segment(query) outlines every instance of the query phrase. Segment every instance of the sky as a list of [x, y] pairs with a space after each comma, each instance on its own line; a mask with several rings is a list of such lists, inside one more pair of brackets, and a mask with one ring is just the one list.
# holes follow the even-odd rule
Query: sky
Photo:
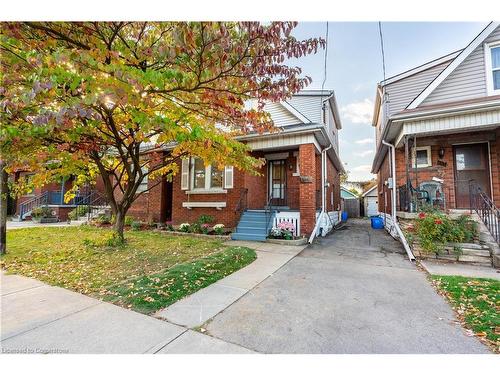
[[[324, 88], [335, 91], [343, 128], [339, 133], [340, 145], [340, 157], [349, 173], [349, 181], [362, 181], [376, 177], [370, 173], [372, 161], [375, 153], [375, 130], [371, 125], [372, 114], [377, 82], [383, 80], [382, 58], [378, 22], [329, 22], [327, 68], [327, 77]], [[400, 73], [429, 61], [465, 47], [488, 23], [466, 22], [383, 22], [382, 27], [386, 72], [387, 77]], [[320, 50], [317, 54], [290, 61], [288, 63], [301, 67], [304, 75], [310, 76], [314, 82], [307, 88], [320, 89], [324, 78], [324, 50]], [[294, 31], [294, 36], [299, 39], [304, 39], [326, 35], [326, 22], [301, 22]]]

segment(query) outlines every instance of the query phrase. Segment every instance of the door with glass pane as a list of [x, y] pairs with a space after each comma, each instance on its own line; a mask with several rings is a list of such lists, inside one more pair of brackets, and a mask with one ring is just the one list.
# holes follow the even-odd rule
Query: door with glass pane
[[276, 206], [282, 206], [286, 205], [286, 167], [285, 160], [273, 160], [269, 162], [269, 188], [268, 193], [271, 200], [271, 205]]
[[455, 202], [457, 208], [470, 208], [470, 196], [469, 186], [471, 183], [479, 187], [484, 192], [491, 197], [490, 186], [490, 176], [488, 150], [488, 143], [457, 145], [453, 147], [454, 153], [455, 185]]

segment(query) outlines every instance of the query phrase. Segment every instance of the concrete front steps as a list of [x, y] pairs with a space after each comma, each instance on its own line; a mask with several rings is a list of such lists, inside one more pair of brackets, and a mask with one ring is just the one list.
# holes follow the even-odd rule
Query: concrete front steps
[[261, 210], [248, 210], [244, 211], [237, 226], [235, 231], [231, 235], [231, 239], [236, 240], [265, 241], [267, 236], [267, 219], [265, 211]]
[[[453, 261], [457, 261], [461, 263], [467, 263], [491, 267], [492, 263], [490, 249], [488, 246], [479, 244], [471, 243], [463, 243], [459, 244], [451, 244], [447, 245], [442, 253], [436, 257], [439, 259]], [[454, 252], [454, 245], [461, 247], [461, 253], [458, 257]]]

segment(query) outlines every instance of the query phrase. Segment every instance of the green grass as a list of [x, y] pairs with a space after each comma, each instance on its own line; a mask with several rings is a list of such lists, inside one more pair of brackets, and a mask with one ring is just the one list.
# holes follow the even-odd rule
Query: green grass
[[177, 265], [163, 272], [138, 278], [132, 281], [110, 288], [104, 298], [114, 303], [128, 307], [143, 313], [151, 313], [203, 288], [247, 265], [256, 259], [256, 251], [242, 247], [230, 247], [220, 252], [192, 262]]
[[472, 278], [456, 276], [432, 276], [437, 287], [445, 293], [457, 312], [463, 319], [466, 326], [471, 329], [480, 337], [484, 338], [487, 343], [496, 351], [500, 351], [500, 281], [491, 279]]
[[[205, 286], [246, 265], [255, 259], [255, 251], [244, 248], [225, 247], [221, 241], [182, 236], [176, 236], [150, 231], [126, 231], [126, 245], [111, 248], [105, 245], [112, 234], [112, 230], [87, 226], [72, 227], [40, 227], [11, 230], [7, 232], [7, 254], [0, 258], [0, 265], [9, 272], [35, 278], [50, 284], [70, 289], [81, 293], [108, 300], [146, 312], [153, 311], [151, 306], [158, 308], [163, 307], [162, 303], [170, 303]], [[165, 285], [176, 285], [175, 289], [161, 290], [160, 285], [150, 286], [145, 289], [136, 290], [163, 276], [166, 281]], [[157, 296], [164, 292], [169, 296], [160, 303], [148, 302], [152, 297], [158, 302]], [[135, 293], [141, 293], [142, 302], [132, 297]], [[206, 265], [207, 259], [214, 259], [213, 264]], [[156, 294], [148, 296], [149, 291]]]

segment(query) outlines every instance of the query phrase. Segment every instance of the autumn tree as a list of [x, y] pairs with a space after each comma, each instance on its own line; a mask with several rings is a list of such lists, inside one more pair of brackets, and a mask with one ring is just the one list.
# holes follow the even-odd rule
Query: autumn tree
[[[256, 22], [199, 22], [193, 23], [159, 22], [153, 23], [137, 22], [35, 23], [2, 23], [1, 50], [2, 80], [0, 94], [2, 113], [1, 146], [4, 153], [19, 153], [19, 167], [27, 164], [38, 174], [38, 185], [62, 176], [77, 175], [75, 187], [100, 175], [103, 179], [107, 197], [114, 216], [116, 233], [122, 240], [125, 214], [132, 204], [143, 192], [136, 192], [144, 178], [160, 183], [162, 175], [169, 178], [177, 172], [179, 159], [188, 156], [202, 157], [207, 164], [232, 165], [243, 170], [253, 170], [261, 161], [252, 157], [245, 145], [235, 140], [235, 136], [252, 131], [262, 132], [272, 130], [272, 121], [263, 108], [264, 102], [287, 99], [310, 83], [310, 78], [301, 75], [300, 68], [287, 65], [295, 58], [314, 53], [325, 44], [322, 39], [297, 40], [291, 34], [296, 22], [276, 22], [264, 24]], [[249, 98], [255, 105], [248, 106]]]

